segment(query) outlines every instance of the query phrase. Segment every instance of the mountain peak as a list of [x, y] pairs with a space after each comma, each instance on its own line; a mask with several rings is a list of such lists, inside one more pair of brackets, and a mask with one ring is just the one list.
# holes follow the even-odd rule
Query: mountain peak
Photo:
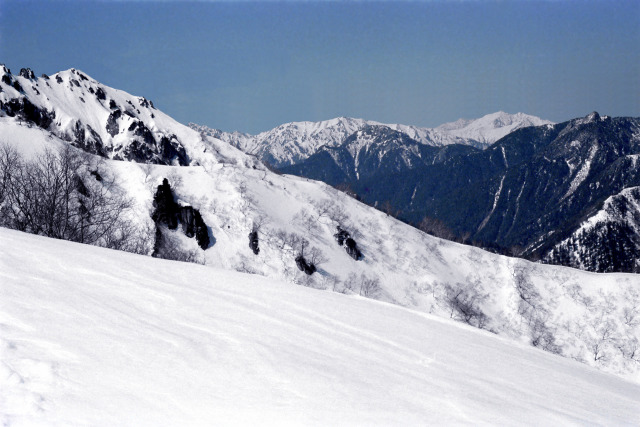
[[600, 121], [602, 120], [598, 112], [597, 111], [593, 111], [593, 112], [586, 116], [587, 123], [588, 122], [595, 122]]
[[472, 139], [485, 144], [491, 144], [517, 129], [525, 127], [552, 124], [552, 122], [538, 117], [519, 112], [514, 114], [507, 113], [503, 111], [497, 112], [488, 114], [478, 119], [469, 120], [467, 119], [460, 119], [454, 122], [446, 123], [437, 127], [436, 130], [448, 133], [463, 138]]

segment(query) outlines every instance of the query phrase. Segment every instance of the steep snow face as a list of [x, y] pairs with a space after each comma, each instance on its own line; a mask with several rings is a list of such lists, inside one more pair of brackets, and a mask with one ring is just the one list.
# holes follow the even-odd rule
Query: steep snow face
[[276, 166], [292, 164], [307, 158], [317, 151], [319, 147], [326, 145], [331, 147], [339, 145], [343, 142], [345, 138], [366, 124], [366, 120], [341, 117], [330, 120], [318, 122], [294, 122], [281, 125], [271, 130], [255, 135], [222, 132], [193, 124], [189, 125], [204, 135], [214, 136], [232, 144], [247, 153], [252, 154], [265, 161]]
[[639, 425], [640, 386], [579, 364], [454, 322], [354, 296], [318, 291], [252, 275], [133, 255], [0, 229], [0, 420], [3, 425], [191, 425], [214, 424], [237, 425], [373, 425], [476, 424], [539, 425], [594, 424]]
[[502, 111], [486, 115], [481, 118], [472, 120], [460, 119], [454, 122], [443, 124], [434, 129], [442, 132], [462, 138], [471, 139], [483, 144], [489, 145], [517, 129], [530, 126], [539, 126], [549, 124], [553, 124], [553, 122], [522, 113], [510, 114]]

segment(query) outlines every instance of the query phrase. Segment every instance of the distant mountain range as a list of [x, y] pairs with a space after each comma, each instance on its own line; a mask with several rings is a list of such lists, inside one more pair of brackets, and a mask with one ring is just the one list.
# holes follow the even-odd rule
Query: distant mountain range
[[550, 124], [520, 129], [510, 133], [485, 150], [456, 145], [441, 148], [425, 147], [388, 129], [369, 127], [355, 133], [338, 148], [322, 147], [317, 153], [298, 164], [282, 168], [283, 172], [304, 176], [348, 188], [366, 202], [379, 207], [384, 204], [406, 221], [447, 238], [454, 238], [515, 255], [596, 271], [640, 271], [640, 221], [637, 192], [630, 189], [640, 184], [638, 157], [640, 153], [640, 119], [602, 117], [595, 112], [586, 117], [555, 125]]
[[368, 120], [342, 117], [320, 122], [294, 122], [281, 125], [271, 130], [254, 135], [237, 132], [231, 133], [194, 124], [189, 124], [192, 128], [206, 135], [226, 141], [247, 153], [252, 154], [275, 167], [289, 166], [298, 163], [314, 154], [322, 147], [337, 147], [342, 145], [346, 139], [357, 131], [366, 127], [381, 126], [397, 131], [423, 145], [438, 147], [455, 144], [467, 145], [479, 148], [484, 148], [506, 134], [518, 128], [535, 125], [549, 124], [549, 121], [521, 113], [513, 114], [498, 112], [473, 120], [460, 120], [442, 125], [436, 128], [423, 128], [409, 125], [395, 124], [384, 124]]
[[276, 167], [282, 172], [319, 180], [348, 191], [367, 203], [434, 234], [517, 256], [599, 272], [621, 271], [640, 272], [640, 208], [638, 202], [639, 170], [637, 166], [639, 131], [638, 119], [602, 117], [597, 113], [559, 124], [521, 113], [513, 114], [497, 112], [472, 121], [463, 119], [431, 129], [402, 125], [387, 125], [360, 119], [340, 118], [324, 122], [289, 123], [258, 135], [231, 134], [194, 125], [190, 126], [203, 134], [218, 137]]

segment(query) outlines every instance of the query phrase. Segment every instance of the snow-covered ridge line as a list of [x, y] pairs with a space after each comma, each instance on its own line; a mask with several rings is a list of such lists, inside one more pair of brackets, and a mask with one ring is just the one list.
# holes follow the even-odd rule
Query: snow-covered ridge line
[[402, 133], [419, 143], [439, 147], [452, 144], [461, 144], [484, 148], [512, 131], [522, 127], [548, 124], [552, 122], [521, 113], [512, 115], [500, 111], [476, 120], [466, 120], [442, 125], [436, 128], [428, 128], [399, 124], [386, 124], [374, 121], [355, 118], [341, 117], [319, 122], [292, 122], [281, 125], [271, 130], [254, 135], [237, 132], [230, 133], [190, 123], [191, 127], [200, 132], [226, 141], [246, 152], [257, 155], [261, 159], [278, 166], [295, 164], [311, 156], [323, 146], [334, 147], [341, 145], [346, 138], [367, 126], [384, 126]]

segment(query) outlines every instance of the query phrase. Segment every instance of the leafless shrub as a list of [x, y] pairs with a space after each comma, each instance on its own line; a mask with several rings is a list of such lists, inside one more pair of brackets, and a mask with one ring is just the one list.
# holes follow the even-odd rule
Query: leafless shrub
[[365, 274], [361, 274], [360, 281], [360, 290], [359, 294], [366, 297], [370, 298], [374, 298], [380, 294], [381, 290], [379, 278], [366, 276]]
[[482, 311], [480, 306], [488, 297], [478, 281], [472, 281], [466, 284], [458, 283], [454, 285], [444, 284], [444, 292], [438, 295], [439, 303], [449, 310], [450, 317], [480, 328], [484, 328], [488, 320], [487, 316]]

